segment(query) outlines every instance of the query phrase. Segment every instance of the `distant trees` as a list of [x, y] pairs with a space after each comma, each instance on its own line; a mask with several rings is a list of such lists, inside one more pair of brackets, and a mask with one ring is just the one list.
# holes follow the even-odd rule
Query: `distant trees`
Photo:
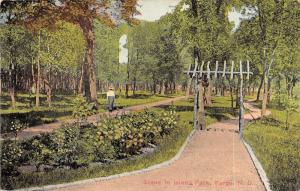
[[[61, 20], [72, 23], [80, 27], [84, 35], [87, 44], [85, 54], [85, 59], [83, 67], [83, 80], [85, 96], [89, 101], [96, 102], [97, 98], [96, 85], [96, 75], [95, 71], [96, 69], [94, 61], [94, 55], [95, 37], [93, 29], [95, 19], [97, 19], [109, 26], [114, 26], [117, 21], [123, 20], [134, 23], [137, 21], [132, 17], [137, 13], [136, 6], [137, 0], [129, 0], [107, 1], [89, 0], [75, 1], [67, 0], [51, 1], [43, 0], [37, 3], [31, 0], [25, 1], [13, 1], [5, 0], [1, 2], [1, 7], [3, 7], [4, 12], [13, 12], [14, 16], [12, 20], [8, 23], [17, 23], [24, 24], [29, 30], [39, 30], [43, 28], [49, 28], [54, 29], [56, 22]], [[110, 13], [112, 9], [114, 13]]]
[[135, 88], [138, 81], [144, 81], [146, 85], [151, 85], [151, 90], [154, 94], [158, 92], [162, 94], [169, 92], [170, 93], [175, 91], [176, 85], [182, 74], [182, 63], [180, 59], [180, 55], [173, 34], [172, 34], [170, 22], [168, 16], [166, 16], [159, 21], [154, 23], [148, 22], [141, 23], [138, 27], [134, 28], [132, 32], [129, 36], [129, 53], [130, 77], [133, 83], [133, 89]]
[[15, 108], [16, 98], [17, 91], [36, 93], [36, 107], [40, 107], [40, 91], [42, 90], [46, 92], [48, 105], [51, 106], [51, 96], [54, 90], [62, 90], [75, 89], [78, 83], [77, 76], [77, 71], [82, 62], [84, 56], [85, 42], [83, 35], [76, 26], [68, 23], [61, 23], [57, 30], [54, 32], [50, 32], [46, 30], [40, 30], [37, 34], [29, 32], [24, 28], [10, 25], [0, 27], [1, 59], [1, 85], [9, 91], [13, 108]]
[[[176, 43], [176, 39], [172, 31], [169, 18], [167, 16], [156, 22], [150, 22], [142, 21], [138, 26], [131, 26], [124, 24], [117, 28], [112, 30], [102, 25], [97, 29], [95, 30], [97, 39], [97, 45], [103, 44], [103, 46], [99, 46], [96, 51], [97, 64], [97, 68], [101, 68], [102, 72], [98, 74], [101, 83], [114, 83], [122, 85], [125, 85], [125, 94], [127, 98], [131, 87], [134, 96], [136, 89], [141, 88], [146, 89], [155, 93], [170, 93], [174, 92], [178, 82], [181, 80], [183, 65], [181, 60], [181, 56]], [[128, 60], [128, 64], [118, 64], [119, 38], [126, 33], [128, 40], [127, 47], [129, 51]], [[99, 38], [102, 36], [106, 38]]]

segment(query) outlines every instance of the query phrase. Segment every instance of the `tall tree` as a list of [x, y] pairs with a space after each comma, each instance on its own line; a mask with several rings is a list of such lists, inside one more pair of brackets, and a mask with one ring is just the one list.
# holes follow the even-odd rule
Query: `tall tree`
[[5, 7], [9, 10], [12, 6], [20, 8], [15, 13], [16, 22], [24, 24], [28, 28], [34, 30], [39, 30], [42, 28], [55, 28], [55, 24], [58, 20], [62, 20], [73, 23], [79, 26], [84, 34], [87, 45], [85, 55], [85, 60], [83, 68], [84, 74], [84, 87], [85, 95], [89, 101], [96, 102], [97, 98], [95, 66], [94, 59], [95, 36], [93, 30], [94, 20], [98, 19], [107, 25], [112, 26], [117, 25], [116, 21], [124, 20], [133, 23], [137, 22], [134, 18], [134, 14], [138, 13], [136, 8], [137, 0], [84, 0], [80, 1], [66, 0], [61, 0], [57, 1], [53, 0], [41, 0], [37, 3], [33, 0], [15, 1], [5, 0], [1, 2], [1, 7]]
[[[255, 16], [252, 22], [253, 27], [257, 30], [256, 34], [258, 35], [253, 43], [255, 43], [255, 47], [259, 50], [260, 60], [262, 67], [262, 83], [263, 91], [262, 114], [263, 117], [266, 113], [266, 109], [270, 87], [270, 75], [273, 68], [276, 62], [276, 54], [280, 51], [278, 47], [286, 38], [291, 37], [297, 38], [297, 34], [299, 37], [299, 1], [293, 0], [285, 0], [281, 1], [273, 0], [244, 0], [245, 5], [250, 9], [254, 11]], [[287, 20], [290, 21], [290, 25], [285, 24]]]

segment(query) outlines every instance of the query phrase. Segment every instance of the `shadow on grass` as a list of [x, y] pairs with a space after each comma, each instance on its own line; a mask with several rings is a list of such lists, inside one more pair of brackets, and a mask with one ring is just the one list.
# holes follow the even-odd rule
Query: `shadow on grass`
[[[26, 94], [26, 95], [21, 94], [16, 96], [17, 107], [19, 110], [22, 109], [30, 109], [34, 107], [35, 105], [36, 98], [35, 95], [31, 95], [31, 96]], [[52, 106], [60, 106], [65, 105], [72, 106], [73, 104], [73, 96], [69, 96], [57, 95], [56, 97], [54, 94], [51, 98], [52, 104]], [[9, 95], [2, 95], [0, 99], [1, 99], [0, 108], [4, 110], [9, 109], [10, 109], [11, 105], [11, 99]], [[41, 95], [40, 98], [40, 106], [43, 107], [48, 107], [47, 98], [45, 95]]]
[[72, 114], [72, 111], [68, 110], [55, 111], [53, 110], [46, 110], [44, 111], [31, 111], [23, 113], [17, 113], [1, 114], [0, 120], [1, 129], [1, 133], [5, 133], [9, 132], [9, 129], [12, 122], [17, 120], [21, 122], [19, 123], [27, 124], [29, 127], [32, 126], [50, 123], [56, 121], [56, 118], [67, 116]]
[[[237, 116], [238, 114], [238, 110], [233, 108], [223, 107], [205, 107], [205, 114], [210, 117], [213, 118], [217, 119], [218, 121], [231, 119], [230, 118], [230, 116]], [[175, 112], [191, 112], [195, 109], [194, 108], [193, 106], [188, 106], [184, 105], [186, 106], [176, 106]], [[156, 106], [156, 108], [158, 108], [167, 110], [171, 107], [168, 105], [162, 105], [160, 106]]]

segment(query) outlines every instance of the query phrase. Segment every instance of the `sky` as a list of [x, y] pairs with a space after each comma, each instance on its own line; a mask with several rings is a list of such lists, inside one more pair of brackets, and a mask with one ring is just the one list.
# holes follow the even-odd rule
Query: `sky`
[[[171, 13], [174, 8], [180, 1], [181, 0], [139, 0], [138, 2], [139, 6], [138, 10], [140, 11], [141, 15], [138, 15], [136, 18], [143, 20], [150, 21], [154, 21], [159, 19], [159, 18], [167, 13]], [[235, 22], [235, 28], [239, 27], [240, 22], [240, 18], [243, 16], [239, 13], [237, 13], [234, 9], [233, 11], [229, 13], [229, 21], [231, 21]]]
[[[139, 4], [138, 9], [141, 14], [135, 17], [138, 19], [149, 21], [152, 21], [159, 20], [160, 17], [168, 13], [172, 12], [172, 11], [176, 5], [181, 1], [179, 0], [139, 0], [138, 3]], [[120, 39], [120, 45], [119, 62], [122, 63], [127, 63], [128, 59], [127, 57], [128, 51], [124, 46], [126, 44], [127, 38], [123, 35]], [[232, 12], [230, 12], [228, 17], [229, 21], [233, 21], [235, 24], [234, 30], [237, 29], [240, 23], [240, 18], [242, 18], [242, 15], [233, 9]]]

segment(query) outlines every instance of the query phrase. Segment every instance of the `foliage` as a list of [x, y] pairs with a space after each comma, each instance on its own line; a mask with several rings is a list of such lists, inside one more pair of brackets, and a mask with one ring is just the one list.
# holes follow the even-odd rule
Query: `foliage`
[[9, 124], [10, 128], [9, 126], [9, 132], [12, 132], [14, 135], [16, 139], [18, 132], [22, 131], [22, 130], [27, 128], [28, 124], [24, 123], [21, 123], [20, 120], [13, 120], [15, 121], [11, 121], [10, 126]]
[[[123, 83], [124, 81], [125, 74], [122, 69], [126, 66], [120, 65], [118, 60], [119, 54], [119, 39], [121, 36], [122, 26], [113, 29], [104, 25], [99, 22], [95, 22], [95, 34], [96, 42], [95, 46], [97, 47], [95, 50], [95, 61], [97, 72], [97, 77], [103, 84], [108, 83], [116, 83], [118, 82]], [[128, 25], [123, 24], [126, 26]]]
[[87, 101], [83, 96], [79, 95], [74, 100], [73, 107], [73, 111], [72, 116], [82, 121], [86, 121], [88, 116], [92, 114], [94, 114], [95, 110], [94, 112], [93, 106], [89, 103]]
[[296, 111], [298, 107], [298, 106], [297, 102], [288, 96], [289, 95], [283, 94], [276, 94], [273, 101], [276, 104], [277, 108], [282, 109], [280, 110], [285, 110], [285, 114], [286, 118], [285, 122], [286, 124], [286, 128], [289, 128], [289, 119], [288, 121], [289, 116], [291, 113]]
[[300, 187], [300, 160], [299, 162], [300, 154], [300, 146], [299, 141], [300, 137], [299, 128], [300, 123], [298, 113], [294, 112], [290, 113], [289, 121], [291, 125], [290, 129], [286, 129], [285, 122], [285, 111], [276, 110], [274, 109], [271, 116], [264, 119], [252, 122], [245, 128], [245, 138], [250, 144], [254, 150], [256, 155], [262, 164], [270, 181], [273, 191], [290, 190], [298, 190]]
[[29, 162], [29, 164], [33, 165], [35, 166], [37, 171], [40, 171], [40, 167], [44, 164], [49, 164], [50, 159], [51, 161], [52, 151], [41, 141], [41, 137], [36, 137], [22, 144], [22, 148], [24, 152], [24, 156], [25, 160]]
[[150, 146], [148, 144], [156, 144], [157, 139], [161, 137], [169, 134], [172, 129], [176, 127], [177, 119], [175, 113], [171, 112], [166, 113], [162, 113], [160, 117], [158, 114], [153, 112], [146, 111], [138, 114], [133, 114], [115, 119], [109, 119], [104, 121], [99, 125], [99, 129], [98, 133], [102, 140], [109, 139], [114, 146], [118, 154], [121, 158], [140, 153], [141, 152], [141, 148]]
[[77, 168], [78, 167], [80, 166], [89, 164], [94, 158], [93, 157], [93, 152], [91, 148], [94, 145], [89, 145], [87, 141], [85, 139], [81, 139], [80, 133], [80, 126], [76, 125], [78, 126], [67, 126], [51, 136], [52, 147], [51, 149], [55, 151], [54, 160], [54, 162], [58, 165], [65, 165]]
[[[193, 128], [190, 124], [192, 120], [193, 102], [191, 98], [190, 100], [184, 101], [174, 102], [173, 109], [163, 107], [155, 108], [150, 111], [133, 114], [114, 119], [106, 119], [107, 125], [106, 129], [111, 129], [105, 134], [103, 125], [99, 124], [95, 126], [89, 126], [80, 127], [77, 125], [66, 126], [67, 130], [61, 129], [53, 134], [44, 134], [39, 141], [52, 151], [51, 160], [48, 161], [46, 165], [54, 166], [54, 170], [37, 173], [21, 172], [20, 176], [14, 176], [12, 181], [7, 182], [7, 184], [1, 186], [12, 189], [61, 183], [111, 175], [124, 172], [141, 169], [160, 163], [173, 157], [178, 151]], [[65, 159], [70, 157], [63, 154], [73, 147], [67, 146], [74, 142], [71, 140], [84, 141], [93, 151], [93, 165], [83, 165], [79, 168], [66, 163], [59, 165], [60, 161], [63, 162], [67, 160], [58, 160], [61, 158]], [[151, 147], [155, 146], [154, 152], [131, 156], [131, 153], [126, 151], [132, 151], [138, 147], [131, 147], [132, 150], [126, 150], [126, 145], [121, 145], [113, 144], [119, 142], [123, 143], [119, 137], [123, 132], [123, 137], [133, 140], [135, 138], [128, 138], [131, 132], [133, 137], [143, 130], [145, 147]], [[226, 119], [231, 111], [229, 97], [216, 97], [213, 104], [211, 114], [209, 111], [207, 118], [207, 124], [211, 124], [219, 120]], [[154, 125], [149, 127], [151, 121], [166, 128], [163, 134], [162, 131], [158, 132]], [[120, 156], [118, 151], [121, 150], [128, 156], [123, 160], [118, 160], [125, 157], [124, 153]], [[175, 123], [172, 119], [178, 119], [176, 115], [180, 115], [180, 120]], [[3, 183], [11, 177], [2, 177]], [[165, 118], [163, 113], [173, 113]], [[124, 126], [130, 124], [136, 128]], [[80, 129], [79, 137], [76, 129]], [[145, 131], [145, 126], [151, 128]], [[66, 165], [69, 165], [73, 168], [69, 169]], [[142, 152], [136, 149], [137, 154]], [[26, 165], [28, 160], [23, 159]], [[170, 128], [173, 124], [177, 127]], [[100, 139], [100, 134], [105, 136]], [[75, 151], [77, 156], [81, 154]], [[223, 108], [221, 111], [217, 108]], [[220, 114], [223, 117], [219, 118]], [[86, 152], [81, 153], [86, 155]], [[137, 121], [130, 121], [133, 119]]]
[[7, 176], [17, 174], [17, 169], [19, 165], [20, 167], [21, 162], [20, 160], [23, 153], [19, 143], [15, 142], [17, 141], [6, 140], [1, 143], [1, 175], [3, 176]]
[[[18, 168], [27, 165], [34, 165], [38, 171], [47, 166], [53, 169], [58, 167], [62, 168], [69, 167], [73, 169], [86, 166], [93, 162], [100, 162], [105, 163], [108, 161], [117, 160], [135, 155], [141, 154], [144, 147], [152, 147], [159, 144], [160, 139], [168, 137], [172, 132], [178, 128], [178, 116], [174, 110], [163, 112], [153, 112], [147, 111], [139, 113], [103, 120], [96, 126], [92, 124], [67, 124], [53, 133], [40, 135], [27, 140], [21, 141], [21, 145], [17, 142], [4, 142], [3, 149], [8, 152], [2, 152], [2, 162], [4, 166], [4, 173], [5, 169], [17, 172]], [[14, 178], [15, 176], [9, 174], [3, 178]]]
[[[92, 178], [109, 176], [115, 174], [137, 170], [143, 169], [170, 159], [175, 156], [178, 151], [181, 147], [184, 142], [191, 131], [191, 126], [180, 126], [180, 127], [171, 132], [171, 134], [163, 139], [159, 140], [159, 145], [154, 152], [148, 154], [133, 158], [130, 160], [121, 160], [116, 163], [111, 163], [96, 165], [74, 169], [67, 170], [63, 169], [56, 169], [56, 170], [43, 173], [25, 173], [16, 178], [15, 181], [11, 182], [10, 188], [13, 189], [54, 184], [69, 182]], [[6, 185], [2, 185], [3, 187]]]

